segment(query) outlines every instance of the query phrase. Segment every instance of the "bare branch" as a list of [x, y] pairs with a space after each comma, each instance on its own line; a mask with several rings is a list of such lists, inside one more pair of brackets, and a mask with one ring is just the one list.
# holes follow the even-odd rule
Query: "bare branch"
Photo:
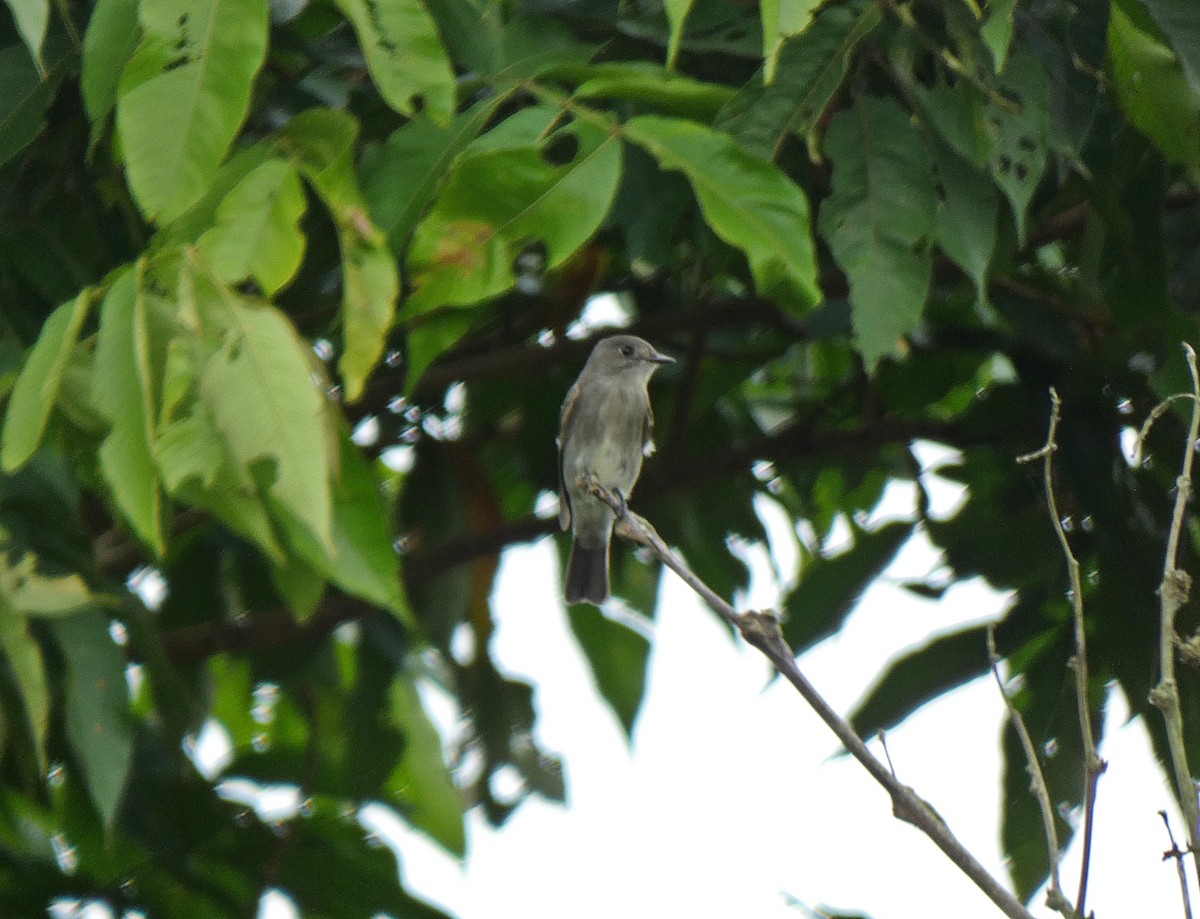
[[834, 733], [845, 748], [891, 796], [894, 817], [918, 827], [1011, 919], [1032, 919], [1032, 915], [1016, 897], [999, 882], [957, 838], [934, 809], [910, 787], [901, 783], [887, 766], [874, 756], [852, 727], [826, 701], [798, 668], [793, 651], [782, 636], [777, 612], [771, 611], [750, 611], [739, 613], [691, 571], [681, 557], [665, 543], [651, 524], [629, 510], [619, 497], [593, 481], [580, 479], [578, 484], [609, 505], [617, 516], [616, 532], [621, 536], [646, 547], [664, 564], [677, 574], [719, 615], [735, 626], [746, 641], [763, 653]]
[[1059, 843], [1056, 829], [1054, 812], [1045, 780], [1034, 745], [1024, 721], [1006, 690], [999, 668], [1000, 658], [996, 648], [993, 626], [989, 626], [987, 632], [987, 649], [992, 672], [1008, 712], [1009, 718], [1023, 748], [1026, 760], [1026, 769], [1031, 779], [1031, 790], [1038, 804], [1048, 849], [1050, 866], [1050, 887], [1047, 893], [1047, 904], [1068, 916], [1075, 916], [1075, 911], [1063, 895], [1059, 873]]
[[[1200, 806], [1187, 758], [1178, 688], [1175, 677], [1175, 646], [1178, 638], [1175, 626], [1176, 615], [1189, 596], [1191, 577], [1177, 565], [1178, 551], [1186, 510], [1192, 491], [1192, 470], [1197, 439], [1200, 434], [1200, 374], [1194, 349], [1185, 342], [1184, 347], [1192, 382], [1192, 409], [1188, 436], [1185, 442], [1180, 474], [1177, 479], [1176, 498], [1164, 561], [1163, 578], [1159, 589], [1160, 609], [1159, 683], [1150, 691], [1150, 702], [1163, 713], [1171, 763], [1176, 785], [1176, 794], [1186, 825], [1188, 846], [1200, 874]], [[1157, 407], [1151, 417], [1157, 417], [1162, 414]]]
[[1163, 860], [1175, 859], [1182, 898], [1185, 919], [1192, 919], [1192, 915], [1185, 863], [1184, 859], [1187, 853], [1179, 848], [1173, 835], [1168, 816], [1166, 811], [1158, 811], [1163, 821], [1172, 847], [1163, 854]]
[[[1089, 684], [1081, 572], [1079, 563], [1072, 551], [1058, 507], [1053, 484], [1053, 457], [1057, 450], [1057, 430], [1061, 415], [1061, 401], [1055, 389], [1050, 387], [1051, 412], [1046, 442], [1041, 450], [1018, 458], [1018, 462], [1042, 461], [1044, 492], [1051, 521], [1067, 563], [1070, 584], [1069, 591], [1074, 629], [1075, 654], [1070, 664], [1075, 674], [1076, 701], [1083, 748], [1085, 780], [1083, 848], [1079, 886], [1074, 909], [1063, 914], [1084, 916], [1090, 866], [1096, 794], [1099, 778], [1107, 764], [1100, 758], [1092, 729], [1089, 702]], [[1048, 855], [1053, 873], [1056, 869], [1058, 855], [1056, 846]], [[1049, 903], [1060, 911], [1071, 906], [1058, 891], [1061, 904]]]

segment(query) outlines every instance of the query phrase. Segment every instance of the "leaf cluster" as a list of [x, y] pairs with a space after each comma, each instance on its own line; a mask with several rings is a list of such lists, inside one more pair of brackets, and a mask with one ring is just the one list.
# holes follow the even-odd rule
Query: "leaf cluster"
[[[583, 3], [572, 0], [284, 0], [7, 0], [0, 28], [0, 678], [0, 913], [31, 917], [68, 894], [179, 917], [247, 915], [265, 888], [283, 888], [312, 916], [436, 915], [408, 895], [352, 816], [379, 801], [455, 853], [463, 849], [463, 810], [476, 804], [499, 823], [529, 794], [563, 797], [561, 764], [536, 744], [533, 690], [491, 660], [491, 592], [503, 547], [551, 533], [556, 410], [594, 335], [591, 306], [615, 303], [631, 328], [680, 360], [655, 381], [659, 448], [634, 501], [713, 589], [732, 597], [749, 575], [727, 544], [768, 539], [757, 508], [772, 500], [791, 516], [802, 569], [785, 591], [786, 639], [800, 651], [833, 632], [915, 530], [944, 552], [947, 577], [909, 587], [929, 598], [977, 576], [1014, 595], [996, 638], [1023, 686], [1014, 700], [1046, 754], [1045, 776], [1063, 815], [1081, 802], [1078, 726], [1064, 703], [1071, 632], [1065, 573], [1035, 475], [1012, 460], [1042, 443], [1052, 385], [1065, 400], [1056, 469], [1073, 547], [1084, 568], [1096, 732], [1106, 687], [1118, 687], [1141, 713], [1154, 675], [1156, 596], [1180, 426], [1169, 415], [1155, 428], [1149, 466], [1131, 465], [1122, 449], [1132, 426], [1184, 378], [1175, 343], [1194, 338], [1200, 292], [1200, 36], [1182, 0], [990, 0]], [[982, 629], [966, 629], [901, 656], [866, 693], [854, 717], [865, 734], [988, 670]], [[571, 609], [569, 618], [604, 696], [630, 731], [641, 701], [649, 643], [641, 632], [592, 609]], [[968, 489], [956, 513], [865, 525], [889, 481], [926, 485], [913, 442], [953, 447], [956, 459], [939, 471]], [[1048, 866], [1016, 739], [1007, 736], [1004, 836], [1018, 893], [1032, 896]], [[638, 610], [654, 609], [659, 570], [615, 551], [615, 591]], [[294, 789], [298, 804], [282, 817], [262, 814], [237, 782]], [[233, 751], [219, 784], [193, 749], [204, 731], [224, 733]], [[450, 696], [462, 718], [443, 738], [425, 709], [432, 692]], [[1184, 669], [1180, 689], [1193, 720], [1200, 680]], [[830, 537], [848, 521], [854, 545], [831, 556]]]

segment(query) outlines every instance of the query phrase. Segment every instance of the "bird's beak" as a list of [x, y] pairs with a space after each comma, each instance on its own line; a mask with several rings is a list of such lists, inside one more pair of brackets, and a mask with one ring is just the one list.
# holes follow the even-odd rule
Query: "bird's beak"
[[652, 363], [661, 365], [672, 364], [676, 362], [675, 358], [657, 352], [652, 356], [647, 359]]

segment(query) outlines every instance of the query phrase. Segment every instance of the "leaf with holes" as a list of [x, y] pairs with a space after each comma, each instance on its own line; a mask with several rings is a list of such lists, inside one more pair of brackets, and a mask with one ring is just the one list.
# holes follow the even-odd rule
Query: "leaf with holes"
[[5, 471], [11, 472], [24, 464], [39, 446], [51, 411], [57, 398], [63, 374], [83, 324], [90, 312], [94, 297], [92, 289], [85, 289], [73, 301], [60, 305], [46, 321], [15, 385], [5, 415], [3, 432], [0, 436], [0, 461]]
[[745, 253], [758, 293], [793, 311], [806, 309], [820, 301], [807, 199], [802, 191], [778, 169], [745, 151], [728, 135], [689, 121], [651, 116], [637, 116], [625, 124], [625, 137], [647, 151], [664, 169], [682, 172], [690, 182], [706, 221], [718, 237]]
[[546, 270], [561, 264], [596, 232], [609, 211], [621, 172], [621, 146], [613, 135], [596, 126], [578, 121], [549, 134], [541, 143], [510, 145], [485, 136], [455, 164], [429, 215], [416, 229], [408, 259], [408, 276], [414, 291], [404, 306], [411, 316], [444, 305], [469, 305], [511, 289], [517, 282], [516, 261], [531, 246], [541, 252]]
[[118, 92], [117, 119], [130, 187], [145, 217], [158, 223], [176, 217], [203, 194], [229, 149], [247, 113], [254, 79], [265, 58], [268, 26], [267, 4], [260, 0], [144, 0], [137, 6], [145, 38], [123, 71]]
[[989, 157], [989, 168], [994, 180], [1010, 202], [1020, 239], [1024, 239], [1028, 206], [1048, 165], [1046, 142], [1047, 132], [1048, 80], [1041, 63], [1026, 50], [1013, 55], [1002, 79], [1003, 94], [1011, 101], [1007, 106], [993, 99], [989, 101], [985, 115], [985, 125], [992, 142]]
[[384, 100], [398, 113], [409, 116], [424, 112], [439, 123], [446, 124], [454, 114], [455, 100], [454, 73], [433, 21], [419, 0], [337, 0], [338, 5], [353, 25], [363, 50], [371, 76]]
[[893, 101], [864, 97], [852, 108], [838, 115], [830, 125], [826, 146], [834, 165], [832, 192], [821, 208], [821, 227], [839, 264], [848, 274], [856, 342], [869, 366], [895, 351], [901, 338], [915, 327], [924, 308], [930, 282], [931, 262], [930, 246], [935, 229], [936, 200], [931, 163], [919, 136], [907, 114]]

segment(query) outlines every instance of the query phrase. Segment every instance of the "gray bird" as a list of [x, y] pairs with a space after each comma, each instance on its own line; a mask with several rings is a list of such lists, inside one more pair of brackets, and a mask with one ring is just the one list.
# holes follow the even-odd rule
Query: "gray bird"
[[609, 545], [615, 519], [614, 512], [607, 504], [576, 485], [578, 478], [587, 476], [627, 501], [640, 474], [643, 457], [652, 452], [653, 419], [647, 386], [657, 367], [675, 360], [656, 351], [649, 343], [632, 335], [617, 335], [598, 342], [578, 378], [567, 394], [560, 413], [559, 450], [560, 492], [560, 526], [572, 530], [573, 542], [566, 575], [565, 596], [568, 603], [587, 601], [597, 605], [609, 597]]

